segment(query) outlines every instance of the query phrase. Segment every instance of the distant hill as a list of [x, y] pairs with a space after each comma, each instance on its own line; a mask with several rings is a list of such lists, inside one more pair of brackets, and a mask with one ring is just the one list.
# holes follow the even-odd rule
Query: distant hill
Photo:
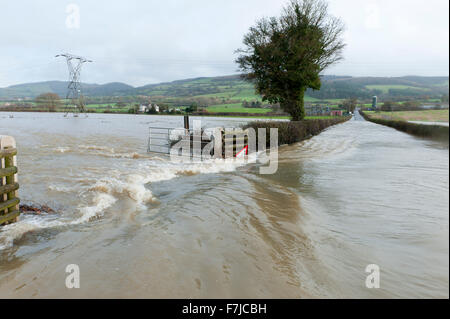
[[[40, 94], [50, 92], [55, 93], [62, 97], [65, 97], [67, 92], [68, 82], [62, 81], [48, 81], [44, 82], [28, 83], [10, 86], [6, 88], [0, 88], [0, 98], [4, 99], [25, 98], [34, 98]], [[123, 83], [115, 82], [101, 85], [97, 84], [92, 84], [82, 83], [83, 94], [87, 96], [119, 96], [133, 94], [134, 87]]]
[[[135, 87], [118, 82], [103, 84], [82, 84], [83, 94], [88, 97], [100, 97], [133, 96], [142, 95], [164, 99], [174, 98], [179, 99], [212, 99], [225, 103], [229, 101], [247, 101], [260, 100], [259, 96], [255, 95], [253, 85], [244, 81], [237, 75], [216, 77], [204, 77]], [[448, 95], [449, 83], [449, 77], [427, 77], [415, 76], [393, 77], [366, 77], [332, 76], [328, 75], [322, 77], [322, 88], [318, 91], [307, 90], [307, 94], [309, 101], [332, 99], [341, 99], [355, 97], [361, 99], [370, 99], [374, 94], [383, 99], [392, 99], [404, 97], [419, 97], [440, 98], [443, 94]], [[30, 83], [15, 85], [5, 88], [0, 88], [0, 99], [33, 98], [42, 93], [51, 92], [56, 93], [62, 97], [66, 95], [68, 83], [63, 81], [50, 81], [46, 82]]]
[[[376, 95], [383, 99], [406, 97], [420, 97], [424, 96], [429, 97], [439, 98], [444, 94], [448, 94], [449, 82], [449, 77], [422, 77], [416, 76], [394, 77], [366, 77], [332, 76], [327, 75], [322, 77], [322, 88], [318, 91], [308, 90], [307, 93], [309, 100], [342, 99], [354, 97], [362, 99], [369, 99], [373, 96]], [[228, 76], [209, 78], [199, 78], [148, 85], [141, 87], [135, 89], [137, 93], [143, 95], [178, 98], [187, 97], [197, 97], [214, 98], [236, 100], [255, 100], [260, 98], [255, 95], [253, 86], [247, 82], [243, 81], [237, 74], [233, 76]]]

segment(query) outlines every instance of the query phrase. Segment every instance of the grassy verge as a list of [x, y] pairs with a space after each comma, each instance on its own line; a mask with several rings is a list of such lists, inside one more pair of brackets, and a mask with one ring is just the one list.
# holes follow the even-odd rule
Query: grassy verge
[[389, 120], [402, 121], [409, 121], [444, 122], [449, 122], [449, 112], [448, 108], [443, 110], [429, 110], [407, 111], [383, 112], [374, 112], [369, 111], [365, 113], [372, 118]]
[[369, 115], [364, 112], [360, 111], [360, 114], [367, 120], [377, 124], [388, 126], [403, 132], [413, 135], [421, 137], [447, 141], [449, 140], [449, 127], [442, 126], [438, 125], [427, 125], [412, 123], [405, 121], [391, 120], [378, 118], [371, 115]]

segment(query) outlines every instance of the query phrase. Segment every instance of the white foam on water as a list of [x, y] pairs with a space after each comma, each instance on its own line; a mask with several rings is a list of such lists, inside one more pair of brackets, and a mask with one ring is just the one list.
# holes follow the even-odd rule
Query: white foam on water
[[124, 197], [134, 202], [137, 209], [145, 209], [147, 204], [158, 201], [147, 185], [154, 183], [173, 179], [183, 175], [207, 174], [236, 171], [237, 167], [247, 164], [242, 160], [229, 160], [217, 159], [194, 163], [174, 163], [162, 158], [156, 158], [149, 161], [144, 159], [136, 163], [136, 168], [132, 170], [128, 167], [123, 170], [110, 170], [107, 177], [100, 178], [92, 185], [83, 187], [56, 185], [49, 185], [48, 190], [82, 195], [83, 193], [93, 195], [88, 205], [77, 207], [79, 214], [73, 219], [66, 217], [51, 215], [38, 216], [34, 215], [21, 215], [19, 222], [4, 226], [0, 230], [0, 250], [11, 247], [16, 239], [31, 231], [40, 230], [56, 227], [86, 223], [104, 215], [105, 211]]
[[56, 152], [61, 153], [65, 153], [72, 150], [71, 149], [70, 147], [57, 147], [53, 149]]
[[4, 226], [0, 227], [0, 250], [2, 250], [13, 246], [14, 240], [21, 238], [25, 234], [32, 231], [55, 227], [62, 226], [66, 224], [65, 222], [59, 220], [55, 220], [54, 217], [46, 216], [28, 215], [22, 214], [18, 222]]
[[79, 150], [80, 149], [87, 150], [103, 151], [107, 151], [111, 153], [113, 153], [115, 152], [114, 148], [105, 146], [89, 145], [78, 145]]
[[58, 192], [64, 193], [68, 193], [71, 192], [76, 191], [76, 187], [65, 186], [61, 185], [51, 184], [47, 186], [48, 190]]
[[93, 202], [92, 206], [88, 206], [79, 208], [81, 216], [73, 220], [53, 215], [42, 215], [44, 216], [34, 215], [22, 214], [18, 222], [0, 227], [0, 250], [2, 250], [13, 246], [14, 240], [18, 239], [27, 233], [38, 230], [42, 230], [57, 227], [80, 224], [88, 222], [103, 215], [104, 211], [118, 200], [114, 197], [107, 194], [96, 194], [91, 202]]
[[127, 151], [119, 152], [116, 151], [115, 148], [103, 146], [91, 145], [85, 145], [81, 144], [73, 147], [65, 146], [60, 146], [52, 148], [52, 151], [56, 153], [73, 153], [89, 155], [100, 156], [110, 158], [127, 158], [136, 159], [145, 157], [149, 157], [148, 156], [134, 152]]
[[108, 194], [104, 194], [100, 193], [95, 195], [93, 199], [93, 205], [85, 207], [78, 208], [82, 215], [78, 218], [69, 223], [73, 225], [79, 224], [91, 221], [91, 220], [102, 216], [105, 210], [113, 205], [117, 200], [116, 198]]
[[[136, 174], [131, 174], [126, 176], [122, 179], [118, 177], [113, 177], [101, 179], [87, 190], [97, 195], [108, 195], [112, 197], [117, 200], [121, 196], [125, 196], [130, 199], [134, 201], [138, 205], [142, 205], [150, 202], [154, 199], [152, 194], [150, 190], [145, 187], [144, 177], [140, 175]], [[109, 208], [115, 202], [110, 202]], [[99, 201], [99, 204], [103, 205], [103, 201]], [[99, 198], [94, 197], [95, 200]]]
[[243, 161], [228, 161], [219, 159], [198, 163], [186, 163], [158, 162], [152, 161], [147, 163], [142, 162], [137, 165], [135, 171], [128, 174], [118, 171], [111, 171], [111, 176], [103, 178], [99, 180], [87, 189], [88, 193], [95, 194], [91, 205], [78, 208], [82, 216], [77, 219], [75, 223], [86, 222], [96, 217], [100, 217], [105, 211], [123, 197], [130, 199], [135, 203], [137, 209], [145, 209], [147, 204], [157, 202], [157, 199], [146, 185], [162, 181], [170, 180], [178, 177], [182, 175], [209, 174], [214, 173], [234, 171], [238, 167], [246, 163]]

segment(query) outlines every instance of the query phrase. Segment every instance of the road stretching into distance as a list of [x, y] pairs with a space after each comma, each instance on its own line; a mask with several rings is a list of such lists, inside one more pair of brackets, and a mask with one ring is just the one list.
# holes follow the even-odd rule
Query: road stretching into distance
[[[295, 298], [299, 297], [410, 298], [449, 297], [449, 145], [414, 137], [390, 128], [364, 121], [357, 113], [351, 121], [329, 128], [321, 134], [301, 143], [280, 147], [278, 169], [274, 175], [259, 175], [258, 164], [238, 165], [223, 163], [176, 164], [159, 155], [145, 153], [148, 126], [175, 127], [183, 125], [181, 117], [92, 114], [87, 118], [63, 118], [61, 114], [43, 113], [15, 113], [13, 117], [0, 113], [0, 133], [15, 136], [18, 144], [20, 195], [24, 203], [46, 204], [59, 212], [54, 215], [23, 215], [20, 222], [0, 228], [0, 297], [54, 297], [235, 298]], [[76, 264], [80, 266], [81, 288], [68, 290], [65, 285], [67, 264]], [[380, 289], [367, 289], [365, 267], [376, 263], [381, 269]], [[248, 119], [205, 118], [202, 126], [237, 126]]]

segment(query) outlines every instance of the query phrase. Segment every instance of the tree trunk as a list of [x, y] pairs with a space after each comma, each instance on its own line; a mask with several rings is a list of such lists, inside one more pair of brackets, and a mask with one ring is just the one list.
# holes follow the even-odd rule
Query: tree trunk
[[303, 88], [300, 90], [293, 96], [281, 103], [281, 106], [285, 112], [289, 113], [291, 117], [291, 121], [300, 121], [304, 119], [305, 117], [304, 100], [304, 96], [306, 89], [307, 88]]

